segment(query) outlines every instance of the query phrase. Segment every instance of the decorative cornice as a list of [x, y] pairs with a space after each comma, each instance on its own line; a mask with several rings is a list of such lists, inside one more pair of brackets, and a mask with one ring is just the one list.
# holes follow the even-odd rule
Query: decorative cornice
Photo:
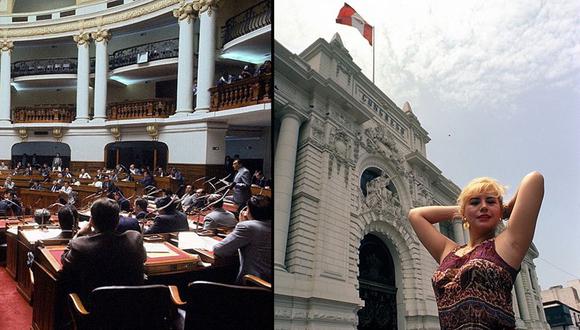
[[186, 3], [183, 1], [180, 2], [180, 7], [176, 9], [173, 10], [173, 16], [177, 18], [178, 18], [179, 21], [185, 20], [189, 23], [191, 23], [192, 19], [195, 20], [199, 16], [199, 12], [193, 8], [193, 4], [191, 3]]
[[215, 9], [216, 11], [218, 7], [221, 2], [221, 0], [194, 0], [192, 4], [193, 4], [193, 9], [199, 13], [200, 14], [201, 14], [207, 11], [210, 17]]
[[108, 42], [111, 38], [111, 34], [108, 29], [100, 29], [99, 31], [91, 33], [91, 37], [96, 41], [94, 42]]
[[74, 34], [73, 39], [77, 44], [77, 46], [81, 46], [88, 45], [88, 44], [90, 40], [90, 33], [86, 32], [81, 32], [77, 35], [75, 35]]
[[5, 38], [23, 38], [35, 36], [69, 33], [74, 33], [75, 31], [97, 29], [106, 26], [140, 17], [141, 16], [147, 15], [173, 5], [179, 3], [179, 0], [156, 0], [134, 8], [125, 11], [112, 13], [108, 15], [100, 13], [100, 16], [87, 18], [83, 14], [83, 20], [79, 16], [79, 20], [62, 22], [40, 26], [20, 27], [2, 26], [3, 33]]
[[13, 42], [11, 40], [7, 40], [5, 39], [0, 41], [0, 49], [3, 53], [5, 51], [9, 51], [11, 52], [13, 50], [14, 46]]

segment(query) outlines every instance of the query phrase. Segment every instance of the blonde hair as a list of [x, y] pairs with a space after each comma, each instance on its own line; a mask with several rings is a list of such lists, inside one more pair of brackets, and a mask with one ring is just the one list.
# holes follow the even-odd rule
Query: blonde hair
[[500, 203], [504, 202], [503, 201], [503, 196], [505, 193], [507, 187], [501, 184], [496, 180], [492, 178], [488, 177], [480, 177], [472, 180], [465, 186], [458, 197], [457, 202], [460, 210], [460, 214], [463, 218], [464, 215], [465, 207], [469, 198], [475, 195], [484, 193], [493, 195], [499, 199]]

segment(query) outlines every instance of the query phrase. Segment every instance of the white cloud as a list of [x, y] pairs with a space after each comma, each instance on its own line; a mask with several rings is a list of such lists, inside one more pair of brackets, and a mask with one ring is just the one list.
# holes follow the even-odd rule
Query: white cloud
[[[437, 2], [417, 1], [390, 1], [386, 2], [354, 0], [349, 2], [369, 23], [376, 26], [376, 83], [399, 104], [425, 93], [433, 94], [443, 102], [451, 102], [461, 108], [474, 108], [485, 104], [488, 109], [507, 103], [535, 86], [550, 85], [575, 87], [580, 69], [580, 41], [578, 37], [580, 1], [556, 1], [531, 3], [527, 1], [441, 1]], [[329, 39], [337, 30], [355, 61], [368, 76], [372, 78], [372, 61], [371, 48], [355, 29], [333, 23], [343, 1], [320, 1], [313, 5], [304, 1], [287, 0], [283, 1], [277, 0], [275, 7], [275, 38], [295, 52], [299, 52], [320, 36]]]

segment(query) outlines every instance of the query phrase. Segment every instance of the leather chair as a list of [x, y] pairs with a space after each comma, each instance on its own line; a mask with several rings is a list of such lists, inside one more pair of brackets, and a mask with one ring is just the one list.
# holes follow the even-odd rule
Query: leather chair
[[273, 294], [271, 290], [259, 287], [232, 285], [203, 281], [196, 281], [188, 285], [185, 324], [185, 329], [234, 329], [238, 330], [247, 329], [271, 329], [273, 325]]
[[76, 293], [69, 294], [69, 301], [72, 305], [71, 312], [76, 329], [177, 329], [179, 323], [177, 307], [185, 304], [180, 299], [177, 287], [161, 285], [145, 285], [143, 286], [108, 286], [94, 289], [89, 296], [90, 307], [84, 304]]

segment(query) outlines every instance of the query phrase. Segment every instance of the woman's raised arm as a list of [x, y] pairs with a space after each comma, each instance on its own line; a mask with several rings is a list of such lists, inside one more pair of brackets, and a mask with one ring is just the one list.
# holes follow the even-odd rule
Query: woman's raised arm
[[535, 171], [530, 173], [523, 178], [520, 184], [518, 191], [507, 205], [509, 218], [506, 230], [499, 235], [496, 240], [496, 249], [499, 255], [509, 264], [517, 269], [521, 263], [532, 241], [538, 216], [543, 198], [544, 192], [544, 179], [541, 173]]
[[434, 228], [433, 224], [446, 220], [450, 220], [458, 215], [458, 206], [427, 206], [425, 207], [419, 207], [410, 210], [408, 216], [410, 222], [416, 234], [421, 242], [436, 261], [440, 263], [442, 259], [446, 255], [454, 248], [458, 245], [458, 244], [449, 239]]

